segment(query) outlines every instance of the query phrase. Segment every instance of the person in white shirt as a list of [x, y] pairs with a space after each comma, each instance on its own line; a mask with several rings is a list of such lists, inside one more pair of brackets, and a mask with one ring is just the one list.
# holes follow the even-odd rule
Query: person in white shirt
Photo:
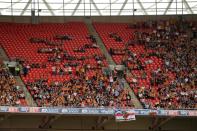
[[56, 67], [54, 66], [52, 66], [52, 74], [55, 75], [56, 75]]
[[68, 73], [71, 74], [72, 74], [72, 67], [69, 66], [68, 69]]
[[112, 76], [109, 77], [110, 86], [112, 86], [114, 81]]

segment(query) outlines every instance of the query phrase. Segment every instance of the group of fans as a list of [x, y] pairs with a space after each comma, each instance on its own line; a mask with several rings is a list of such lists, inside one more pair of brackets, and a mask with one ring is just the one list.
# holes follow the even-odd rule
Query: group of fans
[[[122, 64], [126, 66], [131, 72], [127, 77], [133, 77], [132, 81], [128, 81], [142, 104], [145, 108], [158, 109], [162, 108], [167, 109], [174, 109], [197, 108], [197, 49], [197, 42], [192, 33], [197, 30], [195, 23], [182, 20], [176, 22], [162, 21], [150, 27], [152, 31], [139, 31], [137, 24], [131, 25], [127, 28], [136, 30], [134, 33], [134, 38], [127, 42], [124, 49], [110, 49], [109, 52], [112, 55], [123, 55]], [[117, 73], [114, 70], [109, 73], [103, 72], [102, 69], [105, 65], [103, 63], [105, 57], [96, 54], [90, 58], [98, 62], [94, 65], [75, 63], [71, 62], [77, 60], [84, 61], [89, 58], [86, 56], [78, 58], [69, 54], [57, 45], [53, 48], [42, 48], [38, 49], [38, 53], [47, 53], [52, 54], [47, 61], [53, 63], [51, 70], [51, 75], [62, 75], [69, 74], [69, 80], [61, 81], [53, 81], [50, 85], [47, 81], [47, 78], [41, 78], [37, 80], [27, 82], [26, 84], [27, 88], [38, 106], [56, 106], [79, 107], [134, 107], [129, 90], [125, 88], [125, 84], [123, 79], [118, 77]], [[0, 105], [20, 105], [20, 100], [25, 98], [23, 91], [17, 86], [13, 76], [9, 74], [8, 70], [1, 63], [0, 68], [0, 94], [1, 98]], [[146, 65], [150, 64], [155, 61], [148, 60], [143, 63], [140, 59], [154, 57], [163, 61], [162, 66], [154, 70], [146, 70]], [[90, 35], [86, 38], [91, 39], [93, 44], [87, 44], [81, 48], [75, 49], [72, 51], [81, 53], [90, 48], [99, 48], [94, 37]], [[128, 48], [137, 46], [142, 45], [147, 52], [137, 55]], [[109, 33], [109, 37], [114, 39], [118, 42], [122, 41], [122, 38], [116, 33]], [[56, 44], [46, 40], [31, 38], [30, 42], [43, 42], [46, 44]], [[24, 65], [22, 70], [25, 77], [33, 66], [28, 65]], [[139, 79], [147, 79], [151, 84], [140, 86]], [[55, 37], [62, 40], [72, 40], [73, 38], [59, 35]], [[63, 62], [65, 59], [70, 61], [63, 66], [56, 66], [56, 62]], [[135, 69], [141, 72], [141, 77], [136, 77], [134, 73], [132, 73]], [[45, 66], [35, 64], [33, 68], [40, 67], [46, 68], [46, 64]]]
[[[130, 76], [127, 76], [130, 81], [129, 81], [132, 88], [144, 106], [145, 108], [158, 109], [162, 108], [167, 109], [180, 109], [197, 108], [197, 74], [197, 41], [195, 37], [196, 30], [197, 27], [195, 22], [191, 22], [182, 20], [174, 22], [168, 21], [161, 21], [156, 24], [151, 26], [151, 28], [146, 26], [150, 30], [146, 31], [138, 31], [139, 26], [129, 26], [129, 29], [134, 29], [134, 39], [129, 40], [125, 45], [124, 49], [118, 49], [118, 51], [111, 49], [108, 51], [113, 55], [123, 55], [122, 64], [126, 66], [131, 72]], [[155, 62], [150, 58], [154, 58], [162, 61], [161, 66], [156, 69], [147, 69], [147, 65]], [[145, 53], [136, 54], [129, 49], [136, 46], [143, 46]], [[143, 85], [138, 81], [143, 79], [147, 80], [147, 84]], [[140, 78], [135, 75], [135, 70], [140, 71]], [[143, 61], [144, 58], [147, 61]]]
[[9, 71], [9, 69], [5, 66], [3, 62], [1, 60], [0, 65], [0, 105], [7, 106], [13, 106], [20, 105], [24, 105], [23, 101], [25, 100], [25, 95], [23, 91], [20, 86], [19, 87], [16, 83], [16, 81], [14, 77]]
[[[119, 79], [115, 73], [111, 74], [112, 73], [108, 74], [104, 73], [100, 69], [88, 70], [84, 68], [80, 68], [78, 72], [77, 70], [75, 75], [71, 73], [70, 78], [70, 80], [61, 82], [54, 82], [49, 85], [47, 84], [47, 80], [45, 79], [41, 79], [30, 82], [27, 83], [27, 87], [31, 94], [32, 94], [33, 98], [39, 106], [58, 106], [63, 107], [61, 106], [72, 107], [133, 107], [131, 96], [128, 90], [124, 88], [124, 82], [120, 77]], [[88, 73], [90, 70], [92, 75], [90, 76], [89, 77]]]

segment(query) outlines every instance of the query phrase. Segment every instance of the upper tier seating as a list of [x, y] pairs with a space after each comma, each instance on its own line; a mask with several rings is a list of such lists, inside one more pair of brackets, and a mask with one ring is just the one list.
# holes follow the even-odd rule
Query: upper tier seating
[[[149, 108], [156, 109], [154, 108], [174, 109], [197, 108], [197, 91], [196, 93], [197, 85], [197, 66], [197, 43], [191, 38], [189, 34], [192, 34], [192, 30], [196, 30], [196, 24], [183, 21], [172, 22], [166, 21], [161, 21], [156, 26], [155, 22], [146, 22], [138, 23], [131, 25], [123, 23], [99, 23], [95, 22], [94, 26], [99, 34], [109, 52], [112, 56], [113, 60], [118, 64], [123, 64], [130, 70], [130, 74], [127, 75], [127, 80], [130, 84], [131, 87], [142, 103], [145, 108]], [[120, 35], [121, 41], [117, 41], [116, 37]], [[185, 29], [189, 30], [186, 33]]]

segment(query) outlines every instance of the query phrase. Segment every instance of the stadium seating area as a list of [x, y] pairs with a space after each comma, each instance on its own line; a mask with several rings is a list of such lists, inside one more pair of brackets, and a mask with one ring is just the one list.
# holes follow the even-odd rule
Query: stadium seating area
[[[39, 106], [56, 106], [79, 107], [100, 107], [104, 106], [115, 107], [133, 107], [133, 103], [129, 91], [124, 86], [124, 81], [118, 77], [116, 71], [104, 73], [102, 69], [108, 66], [105, 56], [102, 53], [94, 36], [88, 34], [88, 30], [85, 24], [81, 22], [70, 22], [62, 24], [50, 24], [48, 23], [36, 25], [26, 24], [4, 23], [0, 23], [0, 42], [10, 59], [17, 59], [22, 66], [20, 71], [20, 75], [32, 97]], [[192, 36], [193, 31], [196, 31], [197, 27], [196, 23], [184, 21], [163, 21], [157, 22], [150, 21], [132, 24], [120, 23], [93, 23], [95, 28], [113, 59], [118, 64], [122, 64], [126, 66], [129, 72], [126, 76], [128, 83], [145, 108], [157, 109], [161, 108], [168, 109], [186, 109], [197, 108], [197, 56], [197, 42]], [[7, 94], [2, 96], [1, 105], [26, 105], [23, 92], [15, 85], [15, 81], [5, 68], [1, 66], [1, 94]], [[7, 78], [10, 83], [6, 84], [5, 81]]]
[[[42, 24], [36, 25], [26, 24], [4, 23], [0, 23], [0, 42], [10, 59], [18, 58], [22, 65], [21, 72], [21, 77], [38, 106], [58, 106], [81, 107], [99, 107], [103, 106], [118, 107], [133, 107], [130, 94], [124, 87], [122, 80], [117, 78], [115, 71], [104, 75], [102, 72], [102, 68], [107, 66], [105, 58], [96, 44], [94, 37], [88, 34], [87, 28], [85, 24], [80, 22], [70, 22], [63, 24]], [[59, 39], [60, 37], [69, 39]]]
[[154, 109], [156, 108], [173, 109], [197, 108], [197, 74], [196, 60], [197, 52], [197, 42], [193, 39], [191, 34], [196, 30], [196, 26], [194, 22], [180, 21], [177, 22], [173, 21], [162, 21], [157, 24], [154, 22], [146, 22], [138, 23], [131, 25], [126, 24], [122, 23], [94, 23], [94, 27], [99, 34], [109, 52], [112, 56], [113, 60], [118, 64], [123, 64], [131, 71], [127, 76], [127, 80], [130, 84], [131, 87], [140, 100], [144, 107]]
[[0, 98], [1, 96], [0, 101], [0, 105], [3, 106], [26, 106], [27, 104], [25, 100], [25, 96], [23, 91], [20, 87], [20, 86], [16, 84], [16, 81], [14, 77], [10, 74], [8, 69], [6, 67], [1, 61], [0, 63]]

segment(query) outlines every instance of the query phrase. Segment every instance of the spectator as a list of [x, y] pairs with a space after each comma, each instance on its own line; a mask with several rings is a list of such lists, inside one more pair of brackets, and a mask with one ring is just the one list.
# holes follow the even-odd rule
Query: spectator
[[[123, 84], [120, 83], [121, 80], [116, 79], [116, 81], [111, 75], [111, 81], [113, 78], [113, 82], [108, 80], [108, 77], [100, 72], [100, 68], [95, 70], [94, 69], [95, 75], [88, 77], [86, 73], [88, 72], [82, 70], [85, 68], [81, 67], [83, 68], [79, 68], [80, 76], [76, 78], [73, 77], [70, 81], [60, 82], [55, 82], [56, 84], [51, 83], [49, 86], [45, 81], [38, 80], [34, 82], [29, 82], [29, 84], [27, 84], [28, 90], [31, 92], [34, 99], [40, 107], [41, 106], [43, 105], [48, 106], [59, 106], [80, 107], [88, 107], [117, 106], [122, 106], [118, 104], [118, 100], [124, 101], [124, 106], [129, 107], [133, 107], [130, 96], [126, 90], [124, 90]], [[124, 96], [126, 97], [124, 100]]]
[[25, 96], [23, 92], [20, 88], [20, 87], [16, 85], [16, 82], [14, 78], [9, 72], [7, 68], [2, 64], [0, 64], [0, 89], [1, 87], [0, 94], [0, 105], [5, 106], [17, 106], [25, 104], [21, 102], [21, 101], [25, 99]]
[[17, 77], [20, 73], [20, 69], [19, 65], [16, 65], [15, 70], [15, 74]]

